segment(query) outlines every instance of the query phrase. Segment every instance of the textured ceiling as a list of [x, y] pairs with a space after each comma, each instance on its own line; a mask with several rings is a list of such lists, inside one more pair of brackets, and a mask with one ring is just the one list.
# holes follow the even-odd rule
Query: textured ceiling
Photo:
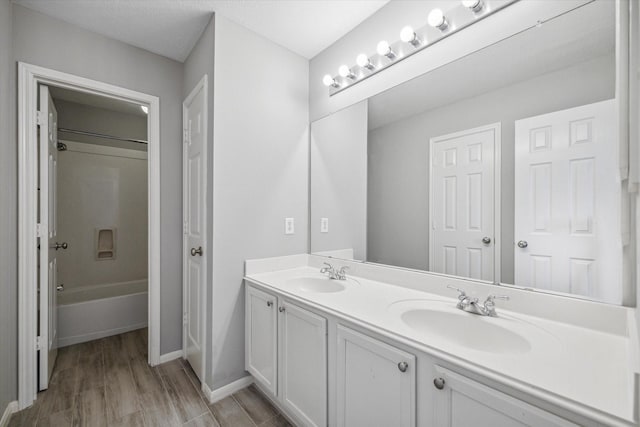
[[340, 38], [387, 3], [390, 0], [13, 0], [18, 4], [109, 37], [182, 62], [191, 50], [214, 12], [242, 25], [306, 58], [311, 58]]

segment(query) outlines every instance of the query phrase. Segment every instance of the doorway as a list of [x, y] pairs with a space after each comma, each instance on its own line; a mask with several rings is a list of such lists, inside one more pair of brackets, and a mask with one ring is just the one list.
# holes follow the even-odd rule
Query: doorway
[[[145, 267], [148, 284], [147, 304], [148, 308], [148, 363], [153, 366], [159, 363], [160, 355], [159, 293], [160, 289], [159, 261], [160, 211], [159, 196], [159, 99], [153, 96], [29, 64], [19, 63], [18, 105], [19, 147], [19, 174], [18, 203], [19, 215], [18, 248], [19, 259], [18, 274], [19, 286], [18, 399], [20, 409], [32, 405], [38, 388], [46, 388], [58, 345], [59, 325], [57, 315], [58, 271], [58, 251], [68, 250], [69, 244], [60, 238], [56, 215], [56, 184], [60, 150], [69, 149], [70, 142], [59, 141], [57, 111], [49, 90], [75, 92], [80, 96], [100, 98], [107, 103], [116, 103], [146, 110], [147, 147], [148, 167], [146, 172], [147, 196], [146, 246], [148, 250]], [[97, 259], [112, 260], [117, 256], [117, 239], [118, 227], [103, 225], [96, 227], [92, 245]], [[41, 247], [49, 250], [38, 250], [38, 241]]]

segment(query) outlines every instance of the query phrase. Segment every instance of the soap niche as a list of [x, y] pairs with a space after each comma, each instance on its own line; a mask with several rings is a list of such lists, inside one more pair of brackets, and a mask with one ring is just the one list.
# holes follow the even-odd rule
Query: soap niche
[[116, 257], [116, 228], [97, 228], [95, 231], [95, 259], [99, 261], [104, 260], [114, 260]]

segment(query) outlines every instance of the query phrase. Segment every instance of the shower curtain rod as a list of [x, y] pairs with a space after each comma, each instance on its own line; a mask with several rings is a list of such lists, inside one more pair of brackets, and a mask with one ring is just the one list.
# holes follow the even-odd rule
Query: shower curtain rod
[[114, 140], [126, 141], [136, 143], [147, 144], [149, 141], [144, 140], [119, 137], [91, 132], [76, 130], [65, 128], [58, 128], [58, 132], [70, 133], [75, 134], [96, 137]]

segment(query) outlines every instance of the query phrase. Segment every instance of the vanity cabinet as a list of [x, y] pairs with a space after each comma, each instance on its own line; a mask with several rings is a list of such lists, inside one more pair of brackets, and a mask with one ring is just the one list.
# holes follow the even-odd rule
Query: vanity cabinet
[[262, 386], [272, 393], [285, 410], [303, 424], [310, 426], [327, 426], [327, 319], [283, 299], [247, 285], [246, 298], [246, 368]]
[[434, 427], [466, 427], [471, 425], [501, 427], [527, 426], [546, 427], [559, 427], [578, 426], [571, 422], [535, 407], [522, 401], [449, 370], [436, 365], [435, 370], [436, 376], [432, 382], [437, 390], [433, 397]]
[[356, 426], [387, 426], [408, 427], [416, 425], [416, 356], [338, 324], [337, 329], [337, 350], [337, 427]]

